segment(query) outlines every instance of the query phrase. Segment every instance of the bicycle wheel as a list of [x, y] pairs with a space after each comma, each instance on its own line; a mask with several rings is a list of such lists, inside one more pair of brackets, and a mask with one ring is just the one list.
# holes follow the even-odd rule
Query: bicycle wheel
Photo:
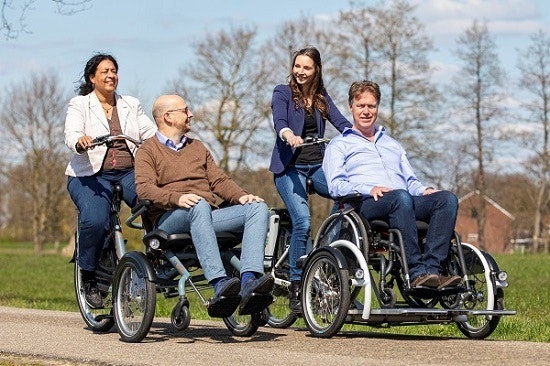
[[[78, 307], [82, 317], [88, 328], [96, 332], [107, 332], [113, 327], [115, 322], [113, 317], [112, 308], [111, 278], [114, 268], [103, 268], [101, 272], [103, 275], [97, 275], [98, 286], [103, 299], [104, 307], [100, 309], [91, 308], [86, 302], [78, 259], [78, 233], [75, 233], [75, 248], [74, 271], [74, 288]], [[107, 246], [102, 256], [111, 258], [109, 260], [102, 258], [108, 262], [116, 262], [116, 256], [113, 246]]]
[[[488, 254], [476, 248], [469, 244], [463, 243], [462, 248], [466, 267], [465, 272], [470, 289], [460, 294], [462, 301], [460, 307], [471, 310], [500, 310], [504, 309], [504, 292], [500, 289], [495, 292], [495, 284], [491, 276], [491, 269], [486, 258]], [[500, 320], [500, 316], [474, 315], [468, 315], [466, 321], [457, 323], [459, 330], [466, 336], [470, 338], [481, 339], [488, 337], [496, 328]], [[450, 267], [456, 270], [460, 267], [457, 255], [453, 252]], [[460, 274], [458, 271], [452, 274]]]
[[155, 311], [156, 303], [156, 284], [148, 278], [148, 273], [153, 271], [149, 262], [143, 253], [137, 252], [128, 252], [120, 261], [113, 281], [114, 291], [114, 302], [113, 307], [115, 320], [121, 340], [132, 343], [141, 341], [148, 333], [152, 323]]
[[257, 314], [247, 315], [238, 315], [236, 311], [231, 317], [223, 318], [223, 321], [228, 329], [235, 335], [241, 337], [248, 337], [253, 335], [257, 330], [259, 328], [255, 321], [253, 321], [253, 317], [257, 316]]
[[334, 253], [327, 250], [321, 250], [313, 253], [305, 268], [303, 276], [302, 301], [303, 315], [306, 325], [309, 330], [314, 336], [328, 338], [336, 334], [342, 328], [350, 303], [350, 298], [349, 275], [347, 269], [340, 269]]
[[288, 253], [286, 250], [290, 244], [291, 228], [284, 226], [280, 226], [277, 241], [272, 260], [273, 275], [275, 279], [275, 285], [272, 293], [274, 300], [272, 304], [268, 307], [269, 316], [267, 323], [270, 327], [277, 328], [287, 328], [294, 324], [298, 317], [290, 310], [289, 303], [289, 298], [290, 294], [289, 289], [290, 284], [289, 277], [289, 272]]

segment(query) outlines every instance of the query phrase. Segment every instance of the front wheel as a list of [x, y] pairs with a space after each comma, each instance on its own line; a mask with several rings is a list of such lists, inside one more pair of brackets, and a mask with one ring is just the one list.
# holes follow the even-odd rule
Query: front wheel
[[185, 330], [189, 327], [191, 320], [191, 316], [189, 308], [188, 303], [184, 302], [179, 302], [173, 309], [171, 313], [171, 323], [176, 331], [181, 332]]
[[[465, 275], [469, 289], [467, 288], [464, 293], [460, 294], [462, 308], [470, 310], [500, 310], [504, 309], [504, 292], [500, 289], [495, 291], [495, 284], [491, 276], [491, 268], [486, 258], [488, 254], [476, 248], [469, 244], [463, 243], [461, 245], [465, 263]], [[500, 316], [474, 315], [468, 315], [466, 321], [457, 323], [459, 330], [466, 336], [470, 338], [481, 339], [488, 337], [496, 328], [500, 320]], [[453, 254], [451, 261], [451, 269], [458, 267], [458, 264], [453, 267], [453, 263], [459, 263], [457, 255]], [[462, 284], [466, 287], [466, 282]]]
[[156, 284], [148, 278], [148, 273], [152, 272], [151, 266], [145, 255], [139, 252], [128, 252], [120, 261], [113, 281], [114, 289], [113, 294], [114, 302], [113, 307], [115, 319], [121, 340], [132, 343], [139, 342], [147, 335], [151, 326], [155, 312], [156, 302]]
[[303, 274], [302, 301], [303, 316], [306, 324], [310, 332], [315, 336], [325, 338], [333, 337], [341, 328], [345, 320], [350, 303], [350, 295], [349, 274], [347, 269], [340, 269], [334, 254], [325, 250], [314, 252], [307, 264]]

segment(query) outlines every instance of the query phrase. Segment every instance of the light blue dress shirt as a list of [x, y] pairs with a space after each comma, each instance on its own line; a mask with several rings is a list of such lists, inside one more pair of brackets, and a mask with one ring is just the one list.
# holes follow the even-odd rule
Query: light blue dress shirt
[[374, 186], [381, 186], [393, 189], [404, 189], [414, 196], [421, 196], [426, 188], [415, 175], [404, 150], [399, 142], [387, 135], [384, 127], [375, 126], [374, 142], [370, 141], [358, 131], [347, 127], [342, 134], [332, 139], [327, 146], [323, 162], [323, 169], [326, 177], [329, 190], [332, 197], [339, 197], [355, 193], [359, 193], [368, 196]]
[[158, 131], [156, 131], [156, 135], [158, 139], [162, 144], [175, 151], [179, 151], [185, 144], [186, 140], [186, 136], [183, 136], [181, 140], [178, 144], [175, 144], [175, 142], [168, 138]]

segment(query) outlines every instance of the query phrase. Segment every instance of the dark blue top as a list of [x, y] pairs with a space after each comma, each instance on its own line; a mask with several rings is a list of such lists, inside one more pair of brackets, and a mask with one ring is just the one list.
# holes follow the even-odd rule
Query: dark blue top
[[[281, 129], [290, 128], [295, 135], [301, 136], [304, 127], [305, 119], [305, 111], [302, 105], [297, 110], [296, 108], [289, 85], [277, 85], [274, 89], [271, 105], [274, 126], [277, 136], [271, 159], [269, 170], [276, 174], [282, 173], [291, 161], [295, 150], [279, 137]], [[324, 95], [328, 104], [328, 120], [337, 130], [341, 132], [347, 127], [352, 127], [352, 125], [340, 112], [326, 91]], [[324, 137], [326, 120], [321, 117], [321, 113], [314, 107], [315, 119], [317, 122], [317, 129], [320, 137]]]

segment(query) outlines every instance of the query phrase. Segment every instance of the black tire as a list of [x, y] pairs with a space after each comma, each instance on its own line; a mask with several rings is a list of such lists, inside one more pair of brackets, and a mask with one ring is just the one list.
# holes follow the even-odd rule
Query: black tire
[[190, 311], [188, 305], [178, 303], [173, 309], [171, 313], [171, 323], [173, 327], [174, 327], [176, 331], [181, 332], [185, 330], [189, 327], [191, 320], [191, 316]]
[[236, 336], [243, 337], [250, 337], [256, 332], [259, 327], [253, 320], [251, 315], [238, 315], [236, 311], [231, 317], [223, 318], [223, 321], [228, 329]]
[[344, 323], [350, 303], [350, 295], [349, 274], [347, 269], [340, 269], [338, 263], [333, 254], [325, 250], [313, 252], [307, 263], [303, 274], [302, 301], [303, 316], [307, 327], [312, 334], [317, 337], [328, 338], [338, 333]]
[[298, 317], [290, 310], [289, 303], [289, 274], [288, 255], [281, 263], [277, 263], [283, 255], [289, 244], [291, 233], [291, 227], [280, 226], [276, 246], [273, 255], [272, 262], [273, 274], [276, 280], [272, 294], [274, 298], [273, 303], [268, 307], [269, 317], [267, 323], [270, 327], [277, 328], [287, 328], [293, 325]]
[[[504, 294], [502, 290], [497, 290], [494, 281], [491, 277], [491, 269], [488, 262], [485, 257], [489, 255], [479, 250], [468, 244], [462, 244], [462, 249], [466, 267], [466, 274], [471, 290], [463, 294], [464, 299], [461, 307], [471, 310], [500, 310], [504, 309]], [[500, 320], [500, 316], [491, 316], [489, 320], [486, 315], [467, 315], [467, 321], [461, 322], [457, 322], [457, 326], [462, 333], [469, 338], [478, 339], [483, 339], [491, 335], [496, 328]], [[456, 255], [450, 261], [458, 262]], [[451, 268], [456, 267], [451, 265]]]
[[143, 253], [137, 252], [129, 252], [120, 260], [113, 282], [114, 315], [118, 331], [122, 341], [133, 343], [140, 342], [148, 333], [152, 323], [155, 311], [156, 303], [156, 284], [148, 278], [148, 273], [152, 273], [151, 265]]
[[[86, 302], [83, 290], [82, 281], [79, 264], [78, 263], [78, 234], [76, 232], [75, 237], [74, 279], [74, 288], [78, 307], [82, 317], [88, 328], [95, 332], [109, 332], [113, 327], [115, 323], [112, 310], [112, 294], [110, 291], [110, 282], [108, 278], [98, 279], [100, 289], [103, 299], [104, 307], [100, 309], [93, 309]], [[104, 255], [112, 256], [112, 260], [116, 260], [116, 255], [113, 248], [109, 251], [105, 251]]]

